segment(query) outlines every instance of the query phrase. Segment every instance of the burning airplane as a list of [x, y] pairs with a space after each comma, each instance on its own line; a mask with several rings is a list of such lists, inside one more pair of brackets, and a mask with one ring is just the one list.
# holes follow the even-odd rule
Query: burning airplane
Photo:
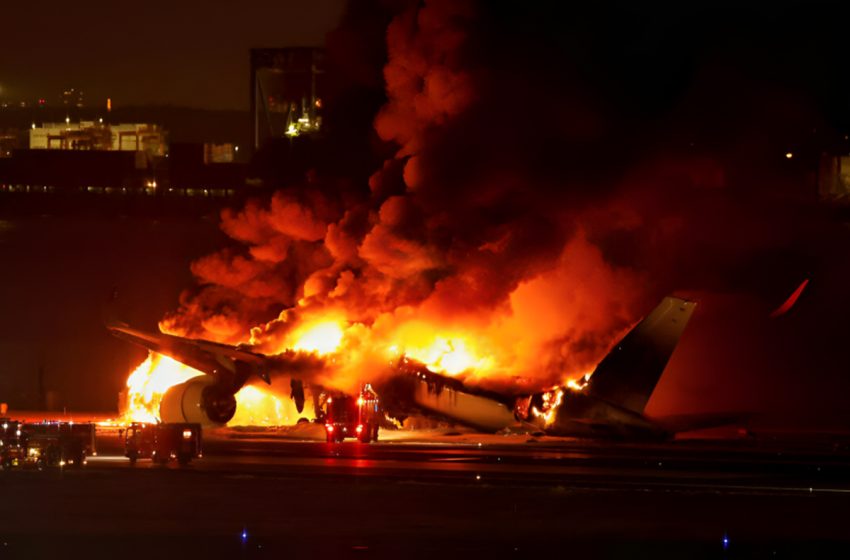
[[[498, 391], [467, 384], [448, 373], [435, 371], [424, 362], [404, 354], [387, 365], [387, 371], [374, 371], [375, 387], [389, 416], [397, 418], [416, 413], [434, 416], [485, 431], [496, 431], [518, 425], [552, 435], [637, 437], [661, 437], [674, 433], [669, 425], [646, 417], [643, 411], [695, 307], [696, 303], [668, 296], [628, 333], [590, 373], [579, 380], [545, 390], [525, 393], [520, 389]], [[188, 366], [181, 373], [170, 375], [171, 385], [153, 389], [161, 394], [158, 417], [164, 422], [198, 422], [208, 425], [224, 425], [237, 413], [239, 396], [254, 378], [269, 383], [273, 375], [289, 377], [292, 400], [300, 413], [305, 406], [305, 387], [319, 390], [323, 374], [333, 370], [341, 334], [325, 323], [307, 331], [301, 344], [276, 355], [265, 355], [246, 345], [235, 346], [159, 333], [144, 332], [120, 323], [107, 325], [113, 335]]]
[[[263, 399], [271, 422], [295, 421], [320, 388], [354, 394], [369, 382], [391, 415], [425, 413], [493, 432], [519, 423], [529, 430], [557, 434], [657, 436], [677, 431], [678, 426], [648, 419], [643, 411], [696, 304], [671, 296], [647, 314], [659, 297], [674, 286], [700, 293], [716, 263], [715, 255], [735, 254], [735, 263], [760, 247], [761, 233], [751, 241], [737, 231], [762, 232], [751, 212], [731, 213], [720, 201], [726, 176], [709, 160], [666, 161], [666, 156], [634, 169], [611, 167], [614, 148], [623, 142], [579, 97], [567, 96], [536, 71], [519, 80], [514, 73], [528, 65], [485, 59], [497, 50], [480, 48], [476, 6], [466, 2], [423, 2], [403, 9], [386, 29], [385, 104], [363, 121], [391, 150], [370, 176], [348, 173], [330, 154], [321, 158], [327, 165], [305, 174], [303, 181], [270, 184], [276, 192], [250, 199], [242, 208], [222, 211], [220, 227], [231, 241], [220, 250], [195, 260], [190, 267], [198, 285], [181, 295], [179, 307], [160, 321], [160, 335], [112, 322], [112, 334], [194, 368], [156, 384], [144, 381], [175, 365], [154, 356], [128, 389], [139, 414], [161, 415], [162, 420], [224, 424]], [[516, 99], [539, 99], [565, 113], [554, 119], [524, 119], [532, 128], [525, 134], [506, 134], [503, 123], [492, 117], [496, 108], [513, 106]], [[277, 399], [266, 398], [266, 382]]]

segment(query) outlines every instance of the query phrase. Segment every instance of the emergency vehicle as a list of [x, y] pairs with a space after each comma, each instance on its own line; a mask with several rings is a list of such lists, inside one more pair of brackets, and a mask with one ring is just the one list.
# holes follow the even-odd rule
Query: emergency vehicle
[[22, 465], [26, 457], [26, 449], [23, 442], [21, 423], [7, 418], [0, 418], [0, 467], [7, 469], [16, 466]]
[[15, 433], [19, 436], [18, 447], [19, 451], [24, 450], [23, 464], [39, 467], [81, 467], [86, 464], [88, 456], [96, 453], [95, 440], [95, 424], [85, 423], [46, 421], [34, 423], [19, 423]]
[[327, 443], [340, 442], [349, 437], [356, 438], [362, 443], [377, 442], [381, 415], [378, 396], [368, 383], [356, 397], [341, 393], [327, 395], [325, 400], [322, 417], [325, 424]]
[[154, 463], [165, 464], [174, 459], [182, 466], [188, 465], [193, 459], [201, 456], [201, 425], [196, 423], [132, 423], [126, 430], [124, 436], [125, 456], [129, 458], [131, 464], [135, 464], [139, 458], [150, 458]]

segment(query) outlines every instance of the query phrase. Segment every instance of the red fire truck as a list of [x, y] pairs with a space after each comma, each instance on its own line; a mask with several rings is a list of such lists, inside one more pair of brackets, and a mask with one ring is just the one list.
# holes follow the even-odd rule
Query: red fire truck
[[81, 423], [48, 421], [27, 423], [6, 419], [0, 419], [0, 462], [4, 468], [19, 466], [54, 467], [80, 467], [86, 464], [87, 456], [96, 454], [95, 439], [96, 427], [91, 423]]
[[130, 459], [131, 464], [135, 464], [139, 458], [150, 458], [154, 463], [165, 464], [174, 459], [182, 466], [188, 465], [192, 459], [201, 456], [201, 425], [196, 423], [133, 423], [125, 430], [125, 456]]
[[330, 394], [325, 399], [323, 414], [327, 439], [327, 443], [340, 442], [349, 437], [354, 437], [363, 443], [377, 441], [381, 416], [378, 397], [371, 386], [367, 384], [356, 397], [342, 393]]

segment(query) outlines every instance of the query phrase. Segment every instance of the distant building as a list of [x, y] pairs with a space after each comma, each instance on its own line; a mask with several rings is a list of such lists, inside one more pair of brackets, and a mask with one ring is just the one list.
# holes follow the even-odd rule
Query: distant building
[[162, 181], [168, 185], [166, 192], [207, 195], [244, 188], [249, 165], [233, 161], [233, 144], [220, 144], [173, 143], [171, 147], [168, 160], [167, 170], [168, 176]]
[[253, 143], [256, 150], [269, 139], [298, 136], [304, 134], [316, 134], [322, 130], [322, 96], [324, 89], [324, 49], [305, 47], [296, 48], [254, 49], [250, 50], [250, 85]]
[[837, 155], [824, 153], [821, 157], [818, 173], [818, 188], [820, 198], [824, 200], [832, 200], [843, 199], [850, 195], [850, 155]]
[[142, 152], [117, 151], [45, 150], [14, 150], [11, 158], [6, 159], [0, 167], [0, 192], [48, 193], [73, 191], [95, 193], [110, 192], [130, 189], [134, 191], [147, 190], [153, 193], [154, 168]]
[[73, 88], [69, 89], [64, 91], [62, 95], [62, 104], [67, 108], [84, 108], [84, 92]]
[[145, 152], [151, 156], [165, 156], [167, 152], [167, 140], [165, 131], [157, 125], [137, 123], [131, 124], [105, 124], [93, 121], [82, 121], [75, 123], [46, 123], [40, 127], [32, 126], [29, 135], [29, 148], [35, 150], [45, 149], [52, 150], [89, 150]]
[[[37, 205], [36, 199], [53, 200], [71, 197], [78, 202], [95, 200], [120, 199], [123, 211], [127, 211], [141, 200], [159, 200], [175, 208], [182, 207], [181, 199], [191, 206], [190, 200], [221, 199], [239, 196], [244, 192], [249, 170], [239, 143], [228, 139], [247, 140], [247, 124], [244, 113], [222, 119], [219, 114], [200, 111], [182, 111], [174, 118], [174, 112], [151, 113], [130, 110], [124, 117], [130, 123], [116, 124], [105, 122], [94, 109], [80, 111], [89, 118], [73, 122], [70, 117], [58, 122], [65, 110], [46, 108], [40, 115], [46, 122], [40, 126], [31, 122], [33, 114], [20, 112], [25, 128], [0, 129], [0, 196], [19, 204]], [[169, 116], [182, 125], [183, 134], [174, 139], [162, 126], [143, 122], [161, 117], [165, 122]], [[241, 136], [233, 123], [243, 126]]]
[[12, 151], [21, 148], [25, 137], [19, 130], [12, 128], [9, 129], [0, 129], [0, 158], [6, 158], [11, 157]]
[[232, 143], [204, 143], [204, 164], [219, 163], [232, 163], [235, 161], [238, 151], [238, 147]]

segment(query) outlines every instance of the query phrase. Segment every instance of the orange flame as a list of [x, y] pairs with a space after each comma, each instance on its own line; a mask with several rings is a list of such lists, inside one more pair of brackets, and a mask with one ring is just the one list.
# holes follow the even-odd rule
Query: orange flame
[[571, 390], [579, 392], [583, 390], [588, 384], [592, 374], [592, 372], [588, 372], [583, 376], [577, 379], [570, 379], [566, 381], [566, 386]]
[[542, 419], [545, 426], [549, 426], [552, 422], [557, 411], [563, 400], [564, 392], [562, 389], [556, 389], [544, 393], [542, 397], [543, 401], [541, 410], [533, 406], [531, 410], [535, 418]]
[[394, 333], [396, 341], [386, 350], [392, 359], [404, 355], [422, 363], [435, 372], [454, 376], [473, 370], [477, 373], [483, 373], [493, 368], [494, 362], [491, 357], [480, 357], [480, 351], [470, 338], [458, 333], [442, 334], [429, 325], [421, 322], [410, 322], [403, 325]]
[[130, 375], [127, 380], [127, 393], [125, 402], [126, 408], [122, 416], [125, 421], [132, 422], [155, 422], [159, 420], [159, 406], [163, 396], [168, 389], [185, 381], [203, 374], [203, 373], [165, 356], [151, 352], [148, 356]]
[[[440, 327], [422, 319], [408, 319], [386, 328], [348, 322], [337, 312], [307, 319], [279, 342], [281, 351], [289, 349], [299, 352], [315, 353], [326, 357], [330, 376], [322, 381], [340, 390], [347, 390], [373, 380], [372, 368], [397, 362], [400, 357], [407, 357], [422, 363], [435, 373], [468, 378], [482, 378], [501, 372], [505, 356], [498, 349], [507, 346], [482, 332]], [[125, 421], [153, 422], [159, 420], [159, 405], [164, 394], [168, 389], [203, 373], [164, 356], [152, 353], [128, 378]], [[236, 395], [237, 413], [228, 425], [276, 426], [293, 424], [301, 418], [314, 419], [315, 413], [308, 398], [306, 411], [299, 415], [288, 395], [275, 394], [274, 387], [244, 386]], [[553, 390], [542, 410], [532, 412], [548, 424], [563, 395], [561, 390]], [[587, 383], [589, 374], [575, 380], [566, 380], [564, 389], [581, 390]], [[276, 385], [281, 387], [290, 385], [277, 380]]]
[[302, 413], [298, 413], [294, 403], [290, 398], [277, 395], [267, 388], [258, 386], [248, 385], [236, 392], [237, 407], [235, 416], [228, 422], [228, 426], [278, 426], [293, 425], [301, 418], [312, 419], [316, 416], [312, 401], [308, 399], [305, 403], [305, 407]]
[[316, 352], [320, 354], [329, 354], [338, 350], [342, 342], [344, 335], [344, 331], [342, 326], [338, 321], [329, 320], [316, 323], [308, 326], [296, 332], [297, 341], [291, 348], [297, 351]]
[[[193, 378], [205, 374], [201, 372], [165, 356], [151, 352], [148, 356], [128, 377], [124, 411], [121, 418], [122, 422], [160, 422], [159, 406], [163, 396], [170, 388]], [[236, 416], [227, 424], [233, 426], [277, 426], [293, 424], [303, 417], [309, 419], [315, 416], [312, 406], [312, 402], [308, 401], [302, 414], [298, 413], [293, 402], [288, 398], [277, 395], [268, 389], [249, 385], [236, 392], [237, 409]]]

